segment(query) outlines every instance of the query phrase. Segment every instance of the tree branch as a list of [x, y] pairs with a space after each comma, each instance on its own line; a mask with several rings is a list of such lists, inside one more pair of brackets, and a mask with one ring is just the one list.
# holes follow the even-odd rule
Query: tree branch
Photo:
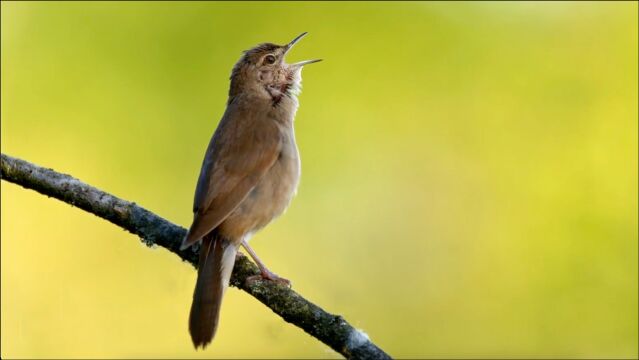
[[[179, 247], [186, 230], [131, 202], [121, 199], [82, 182], [70, 176], [53, 171], [1, 153], [1, 178], [5, 180], [60, 200], [105, 219], [140, 237], [147, 246], [159, 245], [178, 255], [182, 259], [196, 266], [198, 259], [197, 250], [192, 248], [180, 252]], [[248, 285], [245, 280], [249, 276], [259, 274], [258, 268], [243, 255], [238, 253], [231, 281], [232, 285], [250, 294], [288, 322], [300, 328], [349, 359], [390, 359], [390, 356], [370, 341], [367, 335], [353, 327], [341, 316], [330, 314], [289, 288], [266, 281], [256, 281]]]

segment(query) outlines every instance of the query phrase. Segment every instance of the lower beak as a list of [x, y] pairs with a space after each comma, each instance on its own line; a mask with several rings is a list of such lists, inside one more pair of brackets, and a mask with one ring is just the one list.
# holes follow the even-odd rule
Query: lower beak
[[309, 64], [319, 62], [323, 60], [321, 59], [315, 59], [311, 60], [307, 60], [298, 62], [290, 65], [292, 67], [302, 67]]

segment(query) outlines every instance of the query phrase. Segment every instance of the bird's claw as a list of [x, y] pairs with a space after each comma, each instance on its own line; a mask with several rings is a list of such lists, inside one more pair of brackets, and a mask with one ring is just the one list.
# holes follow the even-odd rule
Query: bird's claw
[[247, 277], [245, 281], [248, 286], [258, 281], [265, 280], [271, 281], [284, 286], [291, 287], [291, 282], [287, 279], [281, 277], [269, 271], [263, 271], [259, 274]]

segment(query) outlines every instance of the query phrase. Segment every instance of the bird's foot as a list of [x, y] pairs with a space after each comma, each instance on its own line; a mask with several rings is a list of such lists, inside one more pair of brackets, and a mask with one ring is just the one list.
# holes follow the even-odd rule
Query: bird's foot
[[260, 274], [247, 277], [245, 281], [247, 285], [251, 285], [257, 281], [263, 280], [267, 280], [272, 281], [278, 284], [284, 285], [291, 288], [291, 282], [287, 279], [283, 278], [272, 272], [267, 269], [263, 269]]

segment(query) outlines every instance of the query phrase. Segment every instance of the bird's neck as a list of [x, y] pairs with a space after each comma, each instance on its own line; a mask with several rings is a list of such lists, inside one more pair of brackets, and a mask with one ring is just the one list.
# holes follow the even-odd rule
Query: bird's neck
[[296, 96], [282, 96], [276, 104], [271, 96], [261, 92], [249, 91], [245, 91], [229, 97], [227, 107], [232, 107], [248, 114], [259, 114], [265, 119], [276, 122], [282, 126], [292, 127], [299, 103]]

